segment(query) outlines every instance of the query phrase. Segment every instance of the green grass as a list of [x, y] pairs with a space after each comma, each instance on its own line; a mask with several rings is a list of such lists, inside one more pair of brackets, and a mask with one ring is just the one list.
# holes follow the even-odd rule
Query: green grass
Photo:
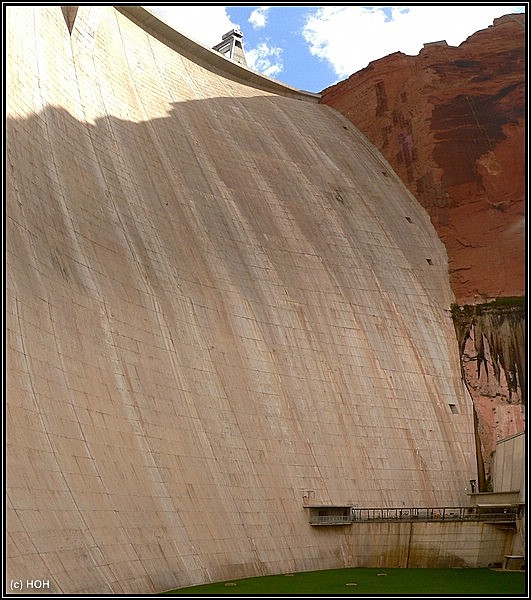
[[375, 595], [409, 594], [418, 595], [473, 595], [524, 596], [526, 592], [526, 583], [525, 572], [500, 571], [483, 568], [445, 569], [423, 568], [392, 569], [386, 568], [349, 568], [270, 576], [233, 580], [172, 590], [164, 594], [191, 595]]

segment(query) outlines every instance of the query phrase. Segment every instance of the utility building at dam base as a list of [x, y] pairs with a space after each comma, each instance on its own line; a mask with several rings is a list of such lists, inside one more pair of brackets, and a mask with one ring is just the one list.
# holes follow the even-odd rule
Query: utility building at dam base
[[351, 123], [313, 94], [287, 87], [184, 37], [138, 6], [7, 6], [6, 11], [6, 574], [8, 581], [48, 580], [47, 589], [13, 589], [9, 593], [100, 594], [149, 593], [230, 578], [343, 567], [486, 566], [523, 555], [522, 509], [523, 435], [508, 441], [500, 455], [501, 473], [517, 471], [490, 494], [472, 487], [477, 478], [473, 404], [463, 384], [450, 306], [454, 298], [448, 282], [447, 254], [426, 213], [379, 152]]

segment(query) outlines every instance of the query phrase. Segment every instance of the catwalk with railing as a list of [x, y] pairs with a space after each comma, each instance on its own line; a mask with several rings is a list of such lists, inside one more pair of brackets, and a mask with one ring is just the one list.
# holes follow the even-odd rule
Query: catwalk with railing
[[403, 521], [407, 522], [452, 521], [479, 521], [491, 523], [514, 523], [518, 518], [520, 509], [516, 506], [508, 506], [436, 507], [421, 508], [417, 507], [397, 508], [371, 508], [312, 506], [310, 510], [310, 525], [337, 525], [367, 522], [390, 522]]

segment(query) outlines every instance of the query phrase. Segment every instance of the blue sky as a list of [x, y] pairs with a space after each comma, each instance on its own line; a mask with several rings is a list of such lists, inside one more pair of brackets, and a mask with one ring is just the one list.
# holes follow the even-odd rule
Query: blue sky
[[410, 55], [417, 55], [424, 43], [445, 40], [452, 46], [457, 46], [475, 32], [491, 25], [494, 19], [506, 14], [526, 11], [527, 3], [517, 5], [497, 4], [439, 4], [376, 6], [355, 5], [321, 6], [280, 5], [258, 6], [230, 5], [146, 5], [145, 7], [178, 31], [210, 48], [220, 41], [223, 34], [238, 26], [244, 35], [243, 41], [247, 63], [252, 69], [296, 88], [314, 92], [318, 92], [364, 68], [372, 61], [397, 51]]

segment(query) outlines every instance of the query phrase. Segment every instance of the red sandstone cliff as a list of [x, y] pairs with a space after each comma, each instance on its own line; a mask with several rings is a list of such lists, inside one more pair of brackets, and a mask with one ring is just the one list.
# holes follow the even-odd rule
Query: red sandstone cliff
[[427, 43], [417, 56], [408, 56], [398, 52], [373, 62], [344, 81], [324, 90], [322, 102], [335, 108], [346, 116], [380, 149], [413, 194], [427, 210], [448, 252], [451, 284], [459, 304], [482, 302], [492, 297], [524, 295], [524, 101], [525, 15], [511, 14], [495, 20], [493, 25], [472, 35], [458, 47], [452, 47], [443, 42]]

